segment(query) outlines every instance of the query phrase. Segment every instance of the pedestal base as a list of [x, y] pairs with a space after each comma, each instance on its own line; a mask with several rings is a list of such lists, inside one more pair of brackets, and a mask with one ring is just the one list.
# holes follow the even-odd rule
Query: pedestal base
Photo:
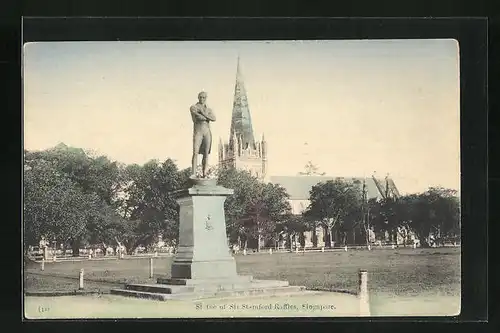
[[236, 264], [234, 258], [230, 257], [224, 260], [196, 261], [188, 259], [175, 258], [171, 268], [171, 275], [173, 278], [184, 279], [198, 279], [231, 278], [237, 278]]
[[238, 275], [234, 277], [221, 278], [211, 279], [190, 279], [168, 278], [158, 278], [157, 281], [158, 284], [174, 285], [190, 286], [211, 285], [225, 285], [238, 284], [248, 286], [254, 281], [252, 276], [242, 275]]
[[289, 286], [288, 281], [264, 280], [254, 280], [248, 276], [238, 276], [233, 279], [220, 279], [206, 280], [182, 279], [160, 278], [157, 284], [127, 284], [124, 289], [117, 289], [111, 290], [111, 294], [133, 297], [144, 298], [164, 301], [173, 299], [192, 300], [211, 298], [229, 298], [247, 296], [265, 296], [301, 294], [306, 288], [302, 286]]

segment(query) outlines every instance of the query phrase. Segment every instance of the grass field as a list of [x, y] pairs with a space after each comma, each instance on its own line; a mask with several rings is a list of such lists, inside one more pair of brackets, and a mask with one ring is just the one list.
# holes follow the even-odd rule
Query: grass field
[[[238, 255], [236, 258], [239, 274], [251, 275], [259, 279], [278, 279], [287, 280], [293, 285], [303, 285], [311, 289], [319, 288], [324, 290], [341, 289], [357, 291], [358, 271], [362, 269], [368, 270], [369, 278], [368, 284], [372, 305], [383, 304], [387, 312], [388, 306], [396, 308], [403, 306], [414, 306], [418, 298], [420, 306], [438, 306], [436, 301], [457, 310], [460, 303], [460, 248], [433, 248], [435, 249], [358, 250], [330, 252], [254, 254], [246, 256]], [[46, 263], [44, 272], [38, 264], [25, 268], [25, 291], [73, 290], [78, 287], [78, 273], [82, 267], [85, 272], [85, 288], [105, 290], [130, 282], [152, 282], [149, 278], [149, 259], [124, 259], [112, 260]], [[172, 257], [154, 258], [154, 280], [161, 276], [169, 276]]]

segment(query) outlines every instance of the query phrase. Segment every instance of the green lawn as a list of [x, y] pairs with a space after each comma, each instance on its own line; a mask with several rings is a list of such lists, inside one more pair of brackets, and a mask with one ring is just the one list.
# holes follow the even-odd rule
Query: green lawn
[[[293, 285], [304, 285], [309, 288], [357, 290], [359, 268], [368, 270], [370, 295], [388, 297], [408, 297], [426, 295], [456, 297], [460, 295], [460, 248], [437, 248], [435, 249], [385, 249], [369, 251], [361, 250], [330, 252], [256, 254], [247, 256], [237, 255], [236, 259], [239, 273], [261, 279], [280, 279], [287, 280]], [[144, 259], [135, 259], [45, 263], [45, 271], [41, 272], [39, 265], [31, 265], [25, 268], [25, 291], [72, 290], [78, 288], [78, 273], [82, 267], [85, 272], [85, 288], [106, 290], [130, 282], [151, 282], [161, 276], [169, 276], [170, 270], [171, 258], [154, 258], [154, 279], [149, 279], [149, 259]]]

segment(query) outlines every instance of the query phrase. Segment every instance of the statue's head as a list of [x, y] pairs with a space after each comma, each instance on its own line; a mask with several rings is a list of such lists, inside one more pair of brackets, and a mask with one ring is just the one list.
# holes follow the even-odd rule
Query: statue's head
[[207, 97], [207, 96], [206, 92], [203, 91], [199, 93], [198, 96], [199, 103], [204, 104], [205, 104]]

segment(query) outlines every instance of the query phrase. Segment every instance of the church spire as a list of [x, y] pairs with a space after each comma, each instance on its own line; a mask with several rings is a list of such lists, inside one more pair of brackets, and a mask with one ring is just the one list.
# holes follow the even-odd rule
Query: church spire
[[237, 61], [237, 81], [241, 76], [240, 61], [240, 57], [238, 54]]
[[234, 136], [241, 138], [241, 145], [244, 150], [247, 146], [252, 149], [256, 149], [256, 145], [254, 137], [253, 129], [249, 107], [240, 64], [240, 58], [238, 55], [237, 64], [236, 82], [235, 84], [233, 108], [230, 135], [230, 145], [231, 147]]

